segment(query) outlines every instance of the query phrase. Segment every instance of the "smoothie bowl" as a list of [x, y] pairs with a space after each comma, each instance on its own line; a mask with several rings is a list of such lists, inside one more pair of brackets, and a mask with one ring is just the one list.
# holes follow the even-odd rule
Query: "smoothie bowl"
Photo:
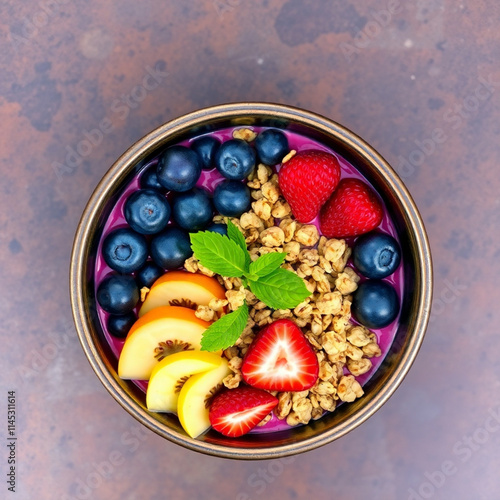
[[368, 144], [347, 129], [319, 115], [291, 107], [261, 103], [221, 105], [191, 113], [159, 127], [130, 148], [106, 173], [87, 204], [75, 237], [70, 274], [70, 290], [74, 319], [81, 344], [96, 374], [113, 397], [136, 419], [164, 438], [193, 450], [222, 457], [247, 459], [276, 458], [310, 450], [337, 439], [365, 421], [392, 395], [410, 368], [422, 342], [429, 316], [432, 292], [432, 270], [429, 246], [420, 216], [406, 188], [388, 164]]

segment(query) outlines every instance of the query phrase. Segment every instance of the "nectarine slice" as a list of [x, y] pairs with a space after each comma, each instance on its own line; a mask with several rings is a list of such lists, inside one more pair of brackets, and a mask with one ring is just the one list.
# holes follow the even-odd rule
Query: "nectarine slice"
[[152, 286], [139, 312], [139, 318], [156, 307], [171, 305], [189, 306], [193, 304], [195, 308], [198, 305], [207, 305], [214, 298], [225, 299], [225, 290], [219, 283], [217, 279], [200, 274], [183, 271], [169, 271], [155, 282]]
[[180, 391], [184, 383], [188, 380], [191, 375], [217, 368], [222, 363], [222, 358], [218, 355], [209, 352], [199, 351], [183, 351], [168, 356], [156, 364], [151, 374], [147, 390], [146, 399], [148, 410], [158, 412], [164, 412], [177, 413], [177, 403]]
[[222, 385], [222, 380], [231, 373], [227, 360], [221, 357], [221, 363], [219, 367], [208, 371], [191, 376], [185, 383], [180, 392], [177, 405], [178, 416], [181, 424], [188, 435], [195, 438], [210, 428], [209, 411], [210, 400], [218, 391]]
[[200, 350], [201, 336], [210, 324], [196, 317], [192, 309], [174, 306], [164, 306], [153, 309], [135, 322], [129, 332], [120, 355], [118, 366], [118, 374], [122, 379], [148, 380], [155, 365], [168, 354], [184, 350]]

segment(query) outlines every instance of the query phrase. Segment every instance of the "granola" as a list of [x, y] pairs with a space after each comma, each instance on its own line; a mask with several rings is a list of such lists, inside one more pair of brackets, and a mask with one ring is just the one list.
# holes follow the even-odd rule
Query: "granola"
[[[291, 310], [273, 310], [258, 300], [250, 290], [244, 288], [239, 278], [217, 277], [226, 290], [226, 299], [213, 299], [208, 306], [199, 306], [196, 312], [197, 317], [210, 321], [238, 308], [246, 299], [250, 312], [248, 322], [242, 334], [234, 346], [224, 350], [224, 355], [228, 360], [232, 373], [224, 378], [223, 383], [227, 388], [236, 388], [242, 382], [241, 367], [243, 358], [258, 331], [266, 325], [278, 319], [288, 318], [295, 322], [302, 330], [317, 355], [319, 366], [319, 376], [317, 382], [309, 391], [277, 393], [278, 404], [273, 411], [275, 417], [292, 426], [307, 423], [335, 410], [338, 402], [351, 402], [363, 395], [363, 390], [356, 377], [368, 372], [372, 366], [371, 358], [380, 356], [381, 352], [376, 335], [366, 328], [351, 323], [351, 310], [352, 294], [357, 289], [359, 278], [355, 271], [347, 265], [351, 250], [344, 239], [329, 239], [320, 235], [316, 226], [312, 224], [301, 224], [292, 217], [290, 207], [279, 191], [277, 175], [267, 166], [260, 164], [248, 179], [247, 184], [251, 191], [252, 209], [237, 218], [230, 218], [243, 234], [252, 260], [270, 252], [286, 252], [284, 268], [294, 272], [303, 279], [312, 295]], [[210, 275], [205, 268], [192, 256], [185, 264], [186, 270]], [[245, 129], [237, 129], [238, 137], [248, 141], [250, 136]], [[216, 215], [213, 222], [226, 222], [229, 218]], [[260, 425], [264, 425], [271, 417], [270, 413]]]

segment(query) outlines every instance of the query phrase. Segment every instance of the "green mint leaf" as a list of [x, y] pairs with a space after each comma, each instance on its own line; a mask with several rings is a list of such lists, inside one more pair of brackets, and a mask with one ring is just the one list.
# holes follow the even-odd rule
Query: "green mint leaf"
[[249, 268], [250, 276], [248, 274], [249, 279], [257, 279], [251, 275], [254, 275], [258, 278], [265, 276], [269, 274], [279, 268], [284, 261], [287, 253], [280, 253], [276, 252], [262, 255], [255, 261], [250, 264]]
[[217, 351], [234, 345], [237, 340], [243, 331], [248, 321], [249, 311], [246, 302], [236, 310], [222, 317], [218, 320], [210, 325], [208, 329], [203, 333], [201, 341], [201, 351]]
[[254, 281], [250, 281], [250, 288], [257, 298], [273, 309], [290, 309], [295, 307], [311, 294], [305, 285], [303, 280], [293, 272], [279, 268], [269, 274]]
[[239, 245], [245, 253], [245, 257], [246, 269], [247, 269], [251, 262], [250, 256], [248, 252], [246, 243], [244, 235], [242, 233], [234, 223], [230, 219], [227, 222], [227, 232], [229, 239]]
[[241, 247], [229, 238], [218, 233], [207, 231], [190, 234], [191, 246], [195, 256], [201, 263], [205, 267], [213, 272], [226, 277], [240, 277], [246, 272], [246, 260], [245, 253]]

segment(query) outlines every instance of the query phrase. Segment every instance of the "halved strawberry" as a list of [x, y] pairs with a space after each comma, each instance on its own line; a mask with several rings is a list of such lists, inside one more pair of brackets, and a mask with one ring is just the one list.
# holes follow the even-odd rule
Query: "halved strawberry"
[[277, 398], [265, 391], [246, 386], [241, 386], [234, 389], [229, 389], [222, 392], [215, 396], [210, 407], [209, 414], [210, 422], [213, 428], [225, 436], [232, 437], [239, 437], [245, 434], [251, 430], [269, 414], [278, 403]]
[[316, 355], [309, 342], [297, 325], [290, 320], [282, 319], [272, 323], [259, 332], [250, 346], [244, 358], [241, 370], [245, 382], [254, 387], [268, 390], [285, 391], [300, 391], [309, 389], [314, 385], [318, 377], [319, 367]]

